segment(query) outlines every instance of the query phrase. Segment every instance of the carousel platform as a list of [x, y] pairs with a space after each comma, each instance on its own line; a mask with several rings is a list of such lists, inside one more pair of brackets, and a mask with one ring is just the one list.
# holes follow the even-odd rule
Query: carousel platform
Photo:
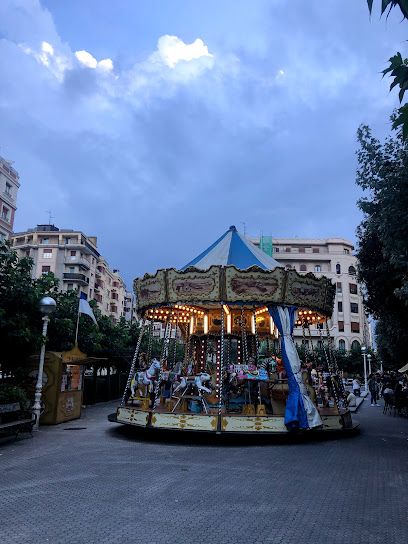
[[[109, 414], [108, 419], [112, 422], [149, 429], [186, 431], [202, 433], [267, 435], [272, 434], [288, 435], [291, 431], [286, 430], [284, 422], [284, 415], [245, 415], [241, 413], [224, 413], [218, 414], [218, 408], [209, 408], [208, 414], [185, 411], [169, 412], [165, 405], [157, 405], [155, 412], [151, 409], [143, 410], [136, 406], [127, 405], [118, 407], [116, 414]], [[319, 434], [327, 432], [337, 432], [348, 433], [355, 430], [358, 426], [358, 422], [353, 422], [350, 410], [341, 407], [338, 411], [328, 408], [318, 408], [323, 423], [321, 427], [307, 431], [308, 433]]]

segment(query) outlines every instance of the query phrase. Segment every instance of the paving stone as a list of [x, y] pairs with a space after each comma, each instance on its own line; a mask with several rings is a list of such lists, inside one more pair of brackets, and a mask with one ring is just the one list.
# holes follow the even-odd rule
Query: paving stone
[[[2, 544], [43, 544], [146, 543], [260, 544], [321, 543], [329, 542], [333, 544], [378, 542], [397, 543], [407, 541], [406, 506], [408, 502], [408, 468], [406, 462], [408, 443], [408, 418], [383, 416], [381, 407], [375, 410], [365, 401], [355, 416], [361, 423], [361, 434], [353, 438], [291, 444], [277, 444], [245, 437], [240, 445], [236, 440], [215, 444], [213, 439], [183, 436], [178, 442], [174, 436], [147, 436], [132, 429], [107, 422], [106, 416], [114, 410], [114, 402], [87, 408], [87, 418], [52, 427], [42, 427], [33, 439], [25, 438], [0, 446], [1, 484], [0, 503]], [[65, 431], [76, 427], [87, 427], [83, 430]]]

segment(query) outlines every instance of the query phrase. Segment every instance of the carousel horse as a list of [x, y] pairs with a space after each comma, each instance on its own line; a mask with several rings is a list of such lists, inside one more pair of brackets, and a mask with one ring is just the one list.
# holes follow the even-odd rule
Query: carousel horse
[[[180, 383], [174, 391], [175, 394], [178, 390], [185, 389], [189, 385], [195, 385], [199, 391], [204, 391], [210, 394], [212, 390], [202, 384], [211, 381], [211, 376], [206, 373], [201, 373], [196, 376], [187, 376], [189, 377], [182, 376], [180, 379]], [[212, 383], [208, 385], [212, 385]]]
[[149, 392], [152, 392], [153, 388], [153, 381], [155, 376], [159, 374], [160, 367], [160, 363], [157, 359], [153, 359], [150, 368], [144, 372], [137, 372], [135, 373], [131, 383], [131, 391], [132, 397], [136, 397], [135, 396], [136, 385], [139, 391], [140, 395], [144, 395], [141, 389], [142, 386], [149, 386]]

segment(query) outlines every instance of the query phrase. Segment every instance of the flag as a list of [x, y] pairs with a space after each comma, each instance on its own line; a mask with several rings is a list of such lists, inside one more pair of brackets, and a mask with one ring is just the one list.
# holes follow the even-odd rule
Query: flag
[[96, 325], [98, 325], [98, 324], [90, 306], [84, 294], [84, 293], [81, 292], [79, 303], [79, 313], [87, 314], [93, 320]]

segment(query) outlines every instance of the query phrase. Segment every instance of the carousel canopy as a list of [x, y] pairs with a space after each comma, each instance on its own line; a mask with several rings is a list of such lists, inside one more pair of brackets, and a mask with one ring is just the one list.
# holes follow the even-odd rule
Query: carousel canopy
[[277, 267], [282, 267], [282, 265], [255, 246], [249, 239], [243, 236], [237, 231], [235, 226], [231, 226], [227, 232], [222, 235], [219, 239], [197, 257], [187, 264], [180, 270], [184, 270], [191, 266], [204, 270], [209, 268], [213, 265], [233, 265], [237, 268], [243, 270], [255, 265], [265, 270], [271, 270]]

